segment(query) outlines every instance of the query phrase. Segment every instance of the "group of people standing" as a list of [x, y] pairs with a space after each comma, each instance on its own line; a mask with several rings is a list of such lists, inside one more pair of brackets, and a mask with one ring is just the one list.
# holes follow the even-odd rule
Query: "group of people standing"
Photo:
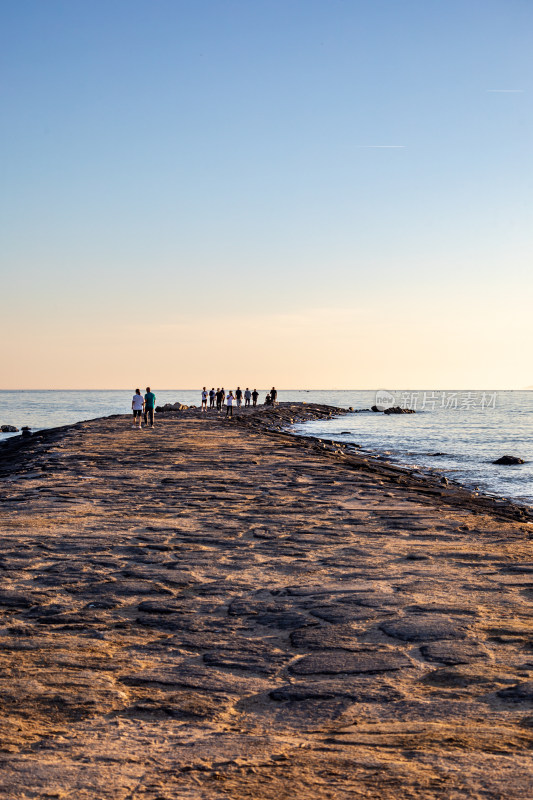
[[[227, 394], [223, 387], [208, 391], [204, 385], [201, 396], [201, 411], [207, 412], [209, 401], [209, 408], [220, 412], [225, 403], [226, 407], [226, 415], [231, 417], [233, 413], [233, 405], [240, 409], [244, 399], [244, 406], [249, 407], [252, 403], [253, 407], [257, 406], [259, 394], [256, 389], [250, 390], [247, 386], [244, 391], [238, 386], [234, 394], [231, 389]], [[153, 428], [156, 396], [148, 386], [143, 397], [139, 388], [136, 389], [132, 399], [133, 427], [142, 428], [142, 421], [144, 417], [145, 426]], [[265, 399], [265, 405], [275, 405], [277, 401], [277, 390], [273, 386]]]
[[[256, 406], [259, 394], [256, 389], [250, 390], [247, 386], [244, 391], [238, 386], [234, 394], [231, 389], [227, 394], [223, 387], [215, 390], [213, 386], [209, 392], [204, 385], [202, 392], [201, 399], [201, 410], [207, 412], [209, 402], [209, 409], [215, 409], [220, 412], [224, 404], [226, 405], [226, 416], [232, 416], [234, 403], [238, 409], [242, 405], [244, 399], [244, 407]], [[270, 405], [275, 405], [277, 398], [277, 391], [273, 386], [270, 392], [265, 399], [265, 404]]]
[[144, 420], [145, 426], [154, 427], [154, 422], [155, 402], [156, 398], [154, 393], [147, 386], [144, 398], [139, 388], [136, 389], [132, 399], [133, 423], [133, 427], [142, 428], [142, 418], [144, 415]]

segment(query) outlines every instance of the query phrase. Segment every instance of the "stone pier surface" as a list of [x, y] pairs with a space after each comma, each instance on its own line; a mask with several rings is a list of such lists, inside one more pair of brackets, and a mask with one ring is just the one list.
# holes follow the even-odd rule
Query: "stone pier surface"
[[128, 416], [94, 420], [0, 446], [0, 798], [58, 798], [62, 800], [330, 800], [419, 798], [529, 800], [533, 795], [533, 648], [531, 602], [533, 598], [532, 520], [529, 513], [381, 464], [347, 447], [292, 437], [281, 430], [289, 420], [330, 416], [336, 409], [294, 404], [242, 413], [233, 419], [193, 409], [157, 417], [154, 430], [133, 430]]

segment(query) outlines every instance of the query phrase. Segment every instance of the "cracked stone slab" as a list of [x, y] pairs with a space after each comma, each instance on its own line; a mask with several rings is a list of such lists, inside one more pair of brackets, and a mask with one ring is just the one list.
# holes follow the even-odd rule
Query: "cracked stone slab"
[[143, 601], [137, 606], [140, 612], [152, 614], [170, 614], [178, 612], [182, 610], [179, 602], [149, 601]]
[[508, 683], [511, 677], [508, 673], [491, 665], [479, 663], [445, 667], [434, 670], [423, 676], [421, 682], [430, 686], [457, 689], [467, 689], [472, 688], [477, 691], [494, 691], [502, 682]]
[[404, 695], [400, 689], [391, 685], [376, 681], [372, 675], [364, 678], [355, 678], [351, 676], [347, 676], [343, 679], [316, 680], [311, 682], [300, 682], [279, 687], [270, 691], [269, 696], [276, 701], [285, 701], [298, 702], [313, 699], [326, 699], [336, 697], [348, 698], [354, 702], [367, 703], [384, 703], [402, 700]]
[[259, 642], [250, 642], [245, 647], [223, 648], [205, 653], [202, 659], [206, 665], [228, 669], [248, 671], [266, 675], [274, 674], [288, 660], [288, 656], [279, 650], [266, 646]]
[[160, 614], [151, 613], [145, 615], [136, 617], [135, 622], [140, 626], [160, 630], [164, 632], [176, 632], [180, 631], [201, 632], [212, 630], [218, 628], [218, 621], [203, 618], [198, 616], [175, 614], [170, 613]]
[[479, 615], [479, 611], [475, 608], [450, 604], [436, 603], [428, 603], [426, 604], [415, 604], [404, 607], [406, 612], [412, 612], [426, 615], [431, 614], [437, 614], [450, 616], [453, 615], [463, 615], [475, 617]]
[[364, 673], [374, 673], [394, 671], [413, 666], [409, 658], [403, 654], [395, 651], [377, 651], [373, 650], [358, 653], [346, 652], [332, 652], [309, 655], [290, 665], [289, 669], [291, 673], [300, 675], [321, 674]]
[[334, 603], [315, 606], [309, 609], [311, 615], [317, 618], [333, 624], [340, 624], [347, 623], [351, 621], [368, 620], [368, 613], [355, 607]]
[[29, 608], [34, 604], [35, 600], [33, 600], [31, 595], [19, 592], [11, 591], [0, 591], [0, 606], [3, 606], [11, 608], [20, 608], [24, 609]]
[[421, 646], [420, 650], [423, 656], [427, 661], [443, 663], [449, 665], [470, 663], [471, 661], [484, 660], [490, 660], [492, 656], [489, 650], [480, 643], [472, 640], [464, 640], [460, 641], [448, 640], [437, 641]]
[[[391, 592], [372, 592], [359, 595], [354, 595], [349, 602], [362, 606], [378, 610], [389, 610], [390, 607], [402, 607], [405, 603], [405, 599], [398, 595]], [[347, 598], [343, 598], [342, 602], [348, 602]]]
[[442, 639], [461, 639], [466, 637], [465, 626], [458, 622], [445, 617], [411, 615], [404, 618], [382, 622], [379, 627], [385, 633], [390, 636], [407, 642], [428, 641], [434, 641]]
[[178, 667], [167, 669], [153, 669], [127, 674], [120, 678], [126, 686], [143, 687], [150, 687], [150, 691], [155, 691], [158, 687], [167, 688], [173, 691], [181, 687], [188, 687], [208, 693], [238, 695], [243, 692], [261, 691], [271, 688], [271, 684], [263, 678], [252, 676], [241, 676], [230, 673], [215, 672], [205, 664], [197, 664], [191, 665], [183, 664]]
[[282, 630], [294, 629], [316, 624], [315, 620], [311, 619], [303, 614], [295, 613], [277, 612], [269, 612], [271, 613], [259, 614], [253, 620], [258, 624], [265, 626], [278, 628]]
[[349, 625], [331, 625], [297, 630], [291, 633], [290, 640], [293, 647], [310, 650], [327, 650], [331, 649], [360, 650], [360, 644], [357, 638], [358, 631]]
[[159, 594], [166, 595], [172, 595], [173, 591], [160, 583], [145, 581], [125, 580], [96, 584], [92, 584], [86, 589], [90, 594], [97, 595], [102, 595], [112, 597], [135, 597], [145, 595], [155, 595]]
[[533, 681], [526, 681], [528, 682], [519, 683], [515, 685], [497, 692], [498, 696], [516, 703], [526, 702], [529, 703], [533, 703]]

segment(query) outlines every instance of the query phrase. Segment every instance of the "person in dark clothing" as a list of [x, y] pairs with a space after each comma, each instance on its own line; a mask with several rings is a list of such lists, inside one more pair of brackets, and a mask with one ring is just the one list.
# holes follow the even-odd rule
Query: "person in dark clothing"
[[254, 408], [257, 404], [257, 402], [259, 395], [259, 394], [255, 388], [252, 393], [252, 399]]
[[273, 386], [270, 393], [272, 404], [273, 405], [275, 405], [277, 401], [277, 391]]
[[239, 386], [235, 392], [235, 396], [237, 407], [241, 407], [243, 393]]
[[210, 408], [214, 408], [215, 402], [215, 391], [213, 386], [209, 393], [209, 401], [210, 405], [209, 406]]

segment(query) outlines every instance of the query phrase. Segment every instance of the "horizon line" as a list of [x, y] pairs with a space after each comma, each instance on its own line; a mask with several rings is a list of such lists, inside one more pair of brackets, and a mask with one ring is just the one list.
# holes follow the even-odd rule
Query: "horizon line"
[[[378, 388], [334, 388], [328, 387], [306, 389], [298, 388], [278, 388], [278, 391], [291, 392], [323, 392], [328, 391], [332, 392], [341, 391], [347, 392], [408, 391], [412, 392], [421, 391], [429, 391], [433, 392], [446, 391], [465, 392], [496, 391], [500, 392], [521, 391], [533, 391], [533, 386], [527, 386], [519, 388], [503, 388], [497, 389], [489, 387], [481, 388], [459, 388], [455, 387], [449, 388], [432, 388], [424, 387], [420, 388], [414, 387], [384, 389], [382, 386]], [[0, 392], [129, 392], [133, 390], [126, 388], [102, 388], [98, 389], [81, 387], [83, 388], [57, 388], [53, 389], [47, 388], [33, 388], [29, 389], [13, 388], [8, 389], [4, 388], [0, 388]], [[195, 387], [191, 388], [160, 388], [156, 391], [165, 392], [202, 392], [202, 387]], [[263, 389], [260, 391], [270, 391], [270, 389]]]

